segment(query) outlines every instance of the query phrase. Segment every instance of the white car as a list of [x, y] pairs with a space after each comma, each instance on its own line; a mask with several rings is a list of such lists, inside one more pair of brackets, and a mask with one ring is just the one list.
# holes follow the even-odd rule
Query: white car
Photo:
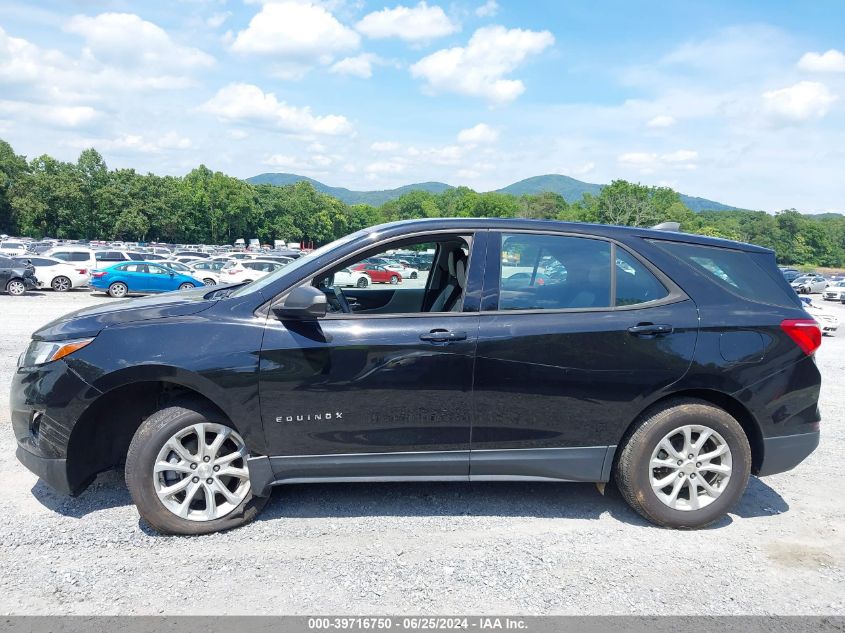
[[842, 301], [845, 296], [845, 280], [831, 282], [830, 285], [823, 291], [823, 299], [826, 300]]
[[71, 263], [55, 258], [41, 256], [15, 257], [15, 261], [29, 261], [34, 266], [36, 278], [40, 288], [51, 288], [57, 292], [65, 292], [75, 288], [87, 286], [90, 280], [91, 270], [84, 265]]
[[810, 302], [805, 301], [804, 310], [818, 323], [821, 328], [823, 335], [833, 336], [837, 332], [840, 322], [839, 317], [828, 309]]
[[391, 262], [383, 264], [385, 268], [394, 272], [398, 272], [402, 277], [404, 279], [418, 279], [419, 271], [418, 269], [407, 265], [397, 261], [391, 261]]
[[76, 265], [84, 266], [90, 271], [98, 268], [100, 261], [96, 258], [94, 250], [88, 248], [75, 246], [58, 246], [43, 253], [43, 256], [58, 259]]
[[334, 273], [334, 280], [333, 285], [336, 287], [350, 287], [366, 288], [370, 283], [370, 279], [368, 275], [361, 271], [354, 271], [347, 267], [340, 270]]
[[241, 261], [233, 260], [224, 265], [220, 272], [220, 282], [225, 284], [232, 283], [250, 282], [260, 278], [283, 267], [280, 263], [272, 261], [254, 260], [249, 260]]
[[9, 240], [0, 242], [0, 255], [8, 257], [17, 257], [26, 255], [27, 251], [26, 246], [23, 242]]
[[200, 261], [192, 261], [187, 264], [191, 275], [202, 280], [205, 285], [210, 286], [221, 284], [220, 273], [222, 268], [225, 264], [217, 260], [202, 260]]

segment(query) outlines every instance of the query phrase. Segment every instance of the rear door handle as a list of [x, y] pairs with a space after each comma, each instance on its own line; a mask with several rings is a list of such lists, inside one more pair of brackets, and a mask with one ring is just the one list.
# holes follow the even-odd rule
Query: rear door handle
[[427, 333], [421, 334], [419, 338], [424, 341], [431, 342], [450, 342], [466, 340], [468, 334], [464, 331], [452, 331], [441, 329], [436, 329]]
[[636, 336], [653, 336], [673, 333], [673, 326], [668, 324], [639, 323], [641, 324], [627, 328], [629, 333]]

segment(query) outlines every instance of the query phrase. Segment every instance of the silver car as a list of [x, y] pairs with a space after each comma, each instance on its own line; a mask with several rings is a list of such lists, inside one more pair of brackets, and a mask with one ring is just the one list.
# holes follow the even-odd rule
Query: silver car
[[821, 293], [827, 288], [830, 282], [821, 275], [814, 273], [800, 276], [793, 280], [790, 285], [799, 293]]

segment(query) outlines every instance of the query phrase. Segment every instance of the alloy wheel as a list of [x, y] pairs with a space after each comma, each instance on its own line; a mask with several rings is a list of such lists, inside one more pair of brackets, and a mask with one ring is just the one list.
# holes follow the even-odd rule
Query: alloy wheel
[[52, 283], [52, 287], [54, 291], [61, 292], [65, 292], [71, 289], [71, 282], [67, 277], [61, 276], [55, 278]]
[[16, 279], [9, 282], [6, 289], [9, 294], [15, 296], [19, 296], [25, 293], [25, 284], [21, 281]]
[[659, 500], [672, 509], [683, 511], [692, 511], [705, 507], [717, 499], [727, 487], [732, 471], [732, 456], [729, 446], [721, 435], [709, 427], [698, 425], [685, 425], [666, 434], [657, 445], [652, 454], [649, 464], [649, 478], [652, 489]]
[[154, 486], [159, 499], [166, 509], [181, 518], [194, 521], [209, 521], [219, 519], [230, 513], [242, 503], [250, 491], [249, 473], [246, 466], [247, 450], [243, 440], [237, 432], [227, 426], [215, 423], [199, 423], [180, 430], [169, 439], [158, 453], [153, 471]]

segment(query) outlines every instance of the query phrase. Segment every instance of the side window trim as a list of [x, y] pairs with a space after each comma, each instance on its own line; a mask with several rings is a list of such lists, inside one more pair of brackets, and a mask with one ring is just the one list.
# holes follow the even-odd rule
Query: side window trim
[[[490, 230], [488, 236], [488, 246], [480, 312], [493, 315], [510, 314], [578, 313], [587, 312], [619, 312], [643, 309], [673, 304], [690, 299], [688, 295], [662, 271], [633, 249], [611, 238], [590, 234], [538, 230], [516, 229]], [[500, 285], [502, 235], [505, 231], [510, 234], [517, 233], [574, 237], [601, 240], [611, 244], [611, 305], [603, 307], [559, 308], [499, 310], [498, 306]], [[616, 248], [636, 259], [651, 272], [666, 289], [668, 293], [665, 297], [651, 301], [632, 305], [615, 306], [616, 274]]]

